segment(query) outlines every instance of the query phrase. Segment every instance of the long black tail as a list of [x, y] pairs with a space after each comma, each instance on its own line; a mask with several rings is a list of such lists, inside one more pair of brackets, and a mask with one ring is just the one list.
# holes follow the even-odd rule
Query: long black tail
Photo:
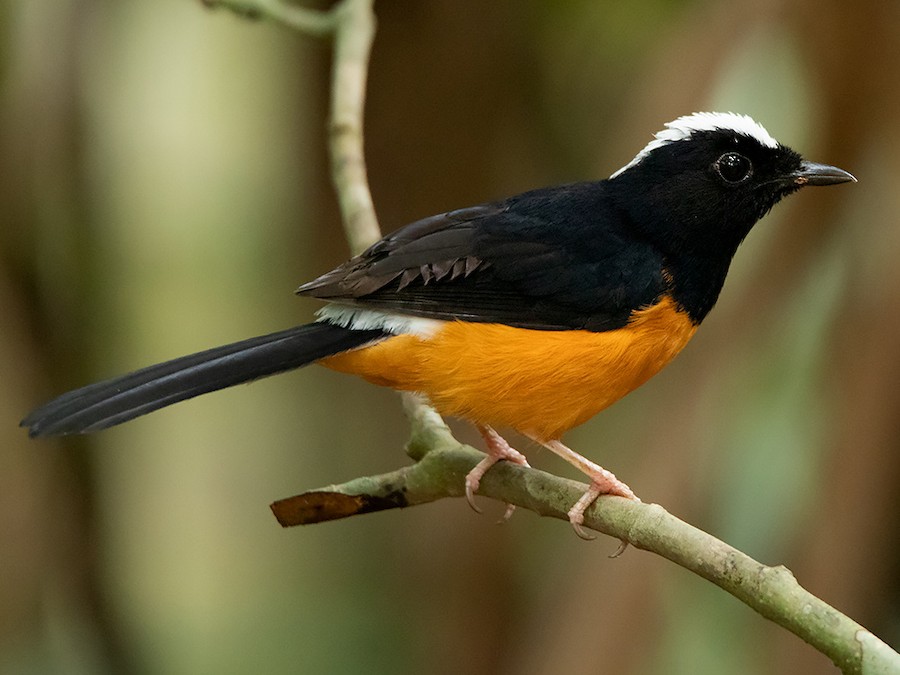
[[353, 330], [326, 323], [312, 323], [218, 347], [158, 364], [112, 379], [92, 384], [64, 394], [31, 412], [19, 425], [28, 428], [31, 437], [96, 431], [121, 423], [177, 402], [206, 393], [304, 366], [323, 358], [376, 341], [387, 335], [379, 330]]

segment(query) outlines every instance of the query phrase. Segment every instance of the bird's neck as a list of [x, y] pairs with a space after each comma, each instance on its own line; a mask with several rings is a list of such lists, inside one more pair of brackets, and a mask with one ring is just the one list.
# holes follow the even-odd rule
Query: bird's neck
[[731, 256], [722, 256], [709, 257], [689, 255], [666, 256], [666, 275], [670, 279], [671, 295], [680, 308], [687, 313], [694, 324], [699, 324], [714, 306], [722, 289], [731, 261]]
[[[634, 200], [616, 200], [621, 221], [632, 236], [657, 250], [664, 261], [663, 273], [672, 296], [681, 309], [687, 313], [694, 324], [699, 324], [714, 306], [722, 289], [731, 261], [743, 236], [749, 229], [722, 227], [718, 239], [708, 240], [690, 235], [693, 225], [689, 220], [679, 218], [673, 209], [636, 209], [635, 205], [644, 203]], [[678, 235], [687, 232], [687, 237]]]

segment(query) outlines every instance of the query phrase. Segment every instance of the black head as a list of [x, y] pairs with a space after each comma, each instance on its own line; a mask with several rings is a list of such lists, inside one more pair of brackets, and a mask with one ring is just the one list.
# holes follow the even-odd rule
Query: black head
[[672, 121], [627, 165], [609, 178], [608, 192], [637, 234], [653, 244], [664, 255], [672, 296], [697, 324], [704, 318], [716, 302], [735, 251], [754, 224], [785, 196], [807, 185], [827, 185], [856, 180], [853, 176], [838, 168], [804, 161], [799, 154], [774, 140], [762, 126], [746, 116], [729, 113], [697, 113]]
[[630, 163], [611, 176], [611, 185], [621, 207], [629, 213], [634, 224], [668, 253], [694, 255], [730, 260], [739, 244], [757, 221], [785, 196], [807, 185], [827, 185], [856, 180], [852, 175], [838, 168], [804, 161], [799, 154], [774, 140], [762, 126], [746, 116], [729, 113], [696, 113], [670, 122]]

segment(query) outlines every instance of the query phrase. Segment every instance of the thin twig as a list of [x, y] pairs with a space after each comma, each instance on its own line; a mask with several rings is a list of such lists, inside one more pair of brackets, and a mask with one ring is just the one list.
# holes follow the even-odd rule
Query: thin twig
[[332, 10], [325, 12], [310, 9], [289, 4], [280, 0], [201, 0], [202, 4], [210, 8], [225, 8], [245, 18], [258, 19], [270, 19], [275, 20], [297, 30], [316, 36], [326, 36], [333, 32], [336, 24], [336, 17]]
[[332, 177], [341, 210], [344, 229], [352, 252], [356, 255], [381, 238], [381, 234], [367, 179], [363, 142], [363, 119], [369, 58], [375, 31], [375, 18], [372, 9], [372, 0], [343, 0], [330, 11], [336, 21], [334, 40], [333, 76], [330, 121], [330, 150]]

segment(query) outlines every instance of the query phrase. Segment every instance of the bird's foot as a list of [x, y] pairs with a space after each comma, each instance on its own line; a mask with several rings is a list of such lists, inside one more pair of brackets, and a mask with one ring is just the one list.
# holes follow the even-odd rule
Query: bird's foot
[[[493, 465], [502, 460], [509, 461], [522, 466], [529, 466], [524, 455], [510, 446], [507, 441], [492, 428], [487, 426], [479, 426], [478, 429], [486, 443], [487, 456], [476, 465], [467, 475], [465, 481], [465, 490], [466, 498], [471, 508], [481, 514], [481, 509], [474, 503], [474, 495], [478, 489], [482, 478]], [[500, 522], [507, 521], [515, 509], [515, 505], [507, 504], [507, 508]]]
[[[585, 540], [591, 540], [596, 537], [588, 533], [583, 527], [585, 511], [593, 504], [600, 495], [606, 494], [619, 496], [638, 501], [641, 501], [626, 484], [618, 479], [610, 472], [598, 466], [598, 473], [591, 476], [592, 482], [591, 486], [572, 507], [567, 514], [577, 536]], [[624, 550], [624, 541], [623, 546], [613, 557], [620, 555]]]
[[[559, 441], [537, 441], [575, 466], [589, 477], [591, 481], [591, 486], [572, 507], [567, 514], [575, 532], [581, 539], [590, 540], [595, 537], [589, 534], [583, 527], [585, 512], [596, 500], [601, 495], [615, 495], [634, 500], [639, 502], [640, 500], [627, 484], [618, 479], [614, 474], [570, 449]], [[625, 542], [613, 557], [621, 555], [625, 548]]]

